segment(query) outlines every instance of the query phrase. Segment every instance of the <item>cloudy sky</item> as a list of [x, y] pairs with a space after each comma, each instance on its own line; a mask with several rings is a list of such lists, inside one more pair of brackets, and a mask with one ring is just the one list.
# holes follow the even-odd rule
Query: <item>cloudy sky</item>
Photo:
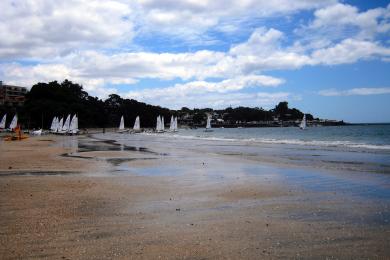
[[34, 83], [68, 79], [81, 84], [92, 95], [105, 98], [112, 93], [150, 103], [176, 109], [184, 106], [222, 108], [229, 106], [256, 106], [268, 109], [285, 100], [295, 107], [323, 118], [343, 119], [352, 122], [390, 122], [390, 1], [290, 0], [117, 0], [69, 0], [65, 1], [45, 0], [1, 0], [0, 5], [0, 79], [7, 84], [16, 84], [30, 88]]

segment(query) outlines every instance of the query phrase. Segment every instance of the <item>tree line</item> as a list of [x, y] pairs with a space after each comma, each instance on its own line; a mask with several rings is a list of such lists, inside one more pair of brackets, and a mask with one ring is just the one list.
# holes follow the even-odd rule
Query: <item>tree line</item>
[[[107, 99], [103, 100], [89, 95], [80, 84], [74, 83], [66, 79], [61, 83], [54, 81], [47, 83], [38, 83], [32, 86], [31, 90], [26, 94], [24, 106], [18, 107], [8, 107], [4, 106], [0, 107], [0, 116], [7, 112], [8, 116], [7, 125], [12, 114], [17, 113], [22, 127], [31, 129], [34, 128], [49, 128], [51, 124], [53, 117], [57, 116], [61, 117], [65, 117], [69, 114], [77, 114], [79, 119], [79, 128], [100, 127], [117, 127], [123, 114], [126, 126], [133, 126], [136, 116], [141, 116], [141, 127], [154, 127], [156, 123], [156, 116], [161, 115], [168, 119], [173, 115], [182, 118], [191, 118], [191, 124], [199, 124], [204, 122], [206, 118], [206, 113], [212, 114], [216, 114], [218, 118], [231, 122], [269, 121], [276, 117], [282, 120], [295, 120], [303, 118], [303, 113], [295, 108], [290, 109], [287, 102], [280, 102], [274, 109], [268, 110], [261, 108], [253, 108], [245, 107], [229, 108], [218, 110], [214, 110], [210, 108], [198, 109], [191, 109], [184, 107], [179, 110], [173, 110], [140, 102], [133, 99], [125, 99], [116, 94], [111, 94]], [[306, 114], [307, 119], [313, 119], [312, 115]]]

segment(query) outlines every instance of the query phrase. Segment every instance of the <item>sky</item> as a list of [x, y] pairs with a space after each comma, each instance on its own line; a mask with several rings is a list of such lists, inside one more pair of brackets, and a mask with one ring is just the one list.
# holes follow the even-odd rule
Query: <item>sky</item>
[[311, 0], [151, 0], [69, 0], [65, 1], [47, 0], [1, 0], [0, 5], [0, 79], [6, 84], [20, 85], [29, 88], [39, 82], [71, 80], [82, 85], [89, 94], [104, 99], [113, 93], [140, 101], [173, 109], [184, 107], [195, 108], [219, 108], [243, 106], [272, 108], [281, 101], [288, 101], [290, 106], [320, 118], [337, 119], [349, 122], [390, 122], [390, 2], [378, 0], [373, 1]]

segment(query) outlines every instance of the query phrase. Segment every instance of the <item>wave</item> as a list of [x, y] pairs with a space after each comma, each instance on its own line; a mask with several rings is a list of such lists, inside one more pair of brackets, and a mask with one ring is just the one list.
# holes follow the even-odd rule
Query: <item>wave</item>
[[[262, 144], [283, 144], [294, 145], [309, 146], [332, 147], [353, 148], [358, 149], [381, 150], [390, 150], [390, 145], [370, 144], [364, 143], [360, 143], [348, 141], [335, 141], [313, 140], [285, 139], [277, 139], [255, 138], [243, 138], [241, 139], [237, 138], [219, 137], [215, 137], [196, 135], [165, 134], [161, 136], [169, 138], [177, 138], [193, 140], [217, 141], [238, 142], [246, 142]], [[146, 135], [160, 135], [158, 134], [150, 133], [146, 133]]]
[[281, 140], [271, 139], [258, 139], [255, 141], [263, 142], [261, 143], [283, 144], [301, 145], [314, 146], [336, 147], [360, 148], [369, 149], [386, 150], [390, 150], [390, 145], [380, 145], [361, 143], [356, 143], [348, 141], [329, 141], [311, 140], [285, 139]]

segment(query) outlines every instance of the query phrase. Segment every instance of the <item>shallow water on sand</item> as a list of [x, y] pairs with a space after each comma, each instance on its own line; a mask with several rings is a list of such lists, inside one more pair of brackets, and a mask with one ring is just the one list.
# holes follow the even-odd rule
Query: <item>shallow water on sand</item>
[[283, 163], [296, 164], [300, 166], [310, 166], [318, 168], [325, 168], [339, 170], [345, 170], [382, 173], [390, 173], [390, 152], [385, 150], [369, 149], [342, 149], [339, 147], [331, 147], [307, 145], [261, 143], [244, 140], [218, 140], [178, 138], [174, 135], [167, 133], [159, 135], [151, 134], [139, 134], [135, 135], [110, 133], [112, 134], [96, 135], [96, 137], [105, 139], [114, 140], [119, 144], [137, 148], [151, 146], [154, 152], [161, 153], [168, 153], [172, 150], [190, 150], [202, 153], [208, 153], [232, 156], [239, 156], [255, 160], [261, 158], [263, 162], [265, 158], [270, 162], [277, 164]]
[[[300, 219], [311, 219], [338, 220], [352, 223], [386, 225], [390, 225], [390, 174], [387, 154], [350, 151], [309, 149], [305, 147], [286, 145], [262, 145], [239, 142], [224, 142], [220, 140], [179, 140], [161, 135], [156, 136], [142, 135], [114, 134], [96, 135], [91, 138], [79, 138], [63, 139], [62, 145], [72, 147], [73, 152], [67, 156], [83, 157], [85, 153], [97, 151], [131, 151], [131, 156], [104, 158], [111, 166], [111, 170], [104, 172], [104, 176], [124, 176], [128, 175], [165, 178], [173, 182], [198, 186], [215, 187], [232, 183], [250, 183], [255, 182], [282, 185], [287, 189], [297, 191], [302, 191], [310, 195], [297, 198], [286, 197], [286, 203], [300, 205], [301, 203], [315, 205], [319, 203], [325, 204], [332, 201], [343, 205], [342, 209], [328, 211], [324, 210], [308, 215], [300, 210], [293, 210], [289, 213], [291, 218]], [[140, 166], [135, 166], [134, 161], [149, 160], [153, 162]], [[363, 208], [370, 212], [363, 216], [358, 212]], [[251, 203], [270, 203], [265, 200], [258, 200]]]
[[[338, 192], [351, 196], [359, 196], [369, 199], [390, 200], [390, 167], [388, 154], [333, 150], [313, 150], [306, 147], [286, 145], [261, 145], [242, 142], [224, 142], [220, 140], [179, 140], [163, 135], [154, 136], [139, 134], [135, 135], [110, 133], [106, 134], [96, 135], [91, 139], [72, 139], [66, 144], [66, 138], [63, 145], [74, 145], [75, 152], [71, 155], [76, 156], [89, 151], [130, 151], [142, 154], [136, 158], [110, 158], [106, 160], [114, 166], [114, 174], [133, 174], [143, 176], [187, 177], [193, 175], [203, 176], [203, 179], [210, 181], [234, 179], [238, 176], [243, 176], [276, 179], [287, 184], [312, 191], [327, 192]], [[147, 167], [132, 167], [131, 162], [135, 160], [156, 160], [161, 158], [165, 159]], [[243, 160], [247, 163], [234, 163], [235, 159]], [[166, 164], [164, 160], [170, 160]]]

